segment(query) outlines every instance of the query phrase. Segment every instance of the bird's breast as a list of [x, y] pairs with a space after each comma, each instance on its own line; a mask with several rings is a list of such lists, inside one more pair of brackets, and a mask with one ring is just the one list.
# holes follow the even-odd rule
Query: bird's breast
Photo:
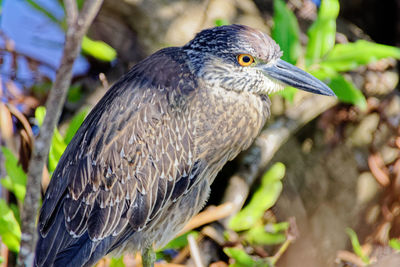
[[204, 92], [195, 105], [196, 113], [194, 125], [196, 125], [196, 132], [195, 141], [199, 157], [204, 159], [210, 165], [213, 177], [217, 173], [228, 160], [232, 160], [239, 153], [249, 147], [259, 133], [269, 115], [269, 107], [270, 103], [268, 97], [264, 97], [250, 93], [244, 92], [229, 91], [222, 88], [213, 88]]

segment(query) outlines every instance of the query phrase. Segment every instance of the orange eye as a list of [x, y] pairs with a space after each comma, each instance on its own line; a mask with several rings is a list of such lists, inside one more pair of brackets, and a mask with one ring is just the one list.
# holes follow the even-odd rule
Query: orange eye
[[254, 58], [251, 55], [247, 54], [240, 54], [239, 56], [238, 54], [237, 60], [240, 65], [245, 67], [249, 66], [254, 62]]

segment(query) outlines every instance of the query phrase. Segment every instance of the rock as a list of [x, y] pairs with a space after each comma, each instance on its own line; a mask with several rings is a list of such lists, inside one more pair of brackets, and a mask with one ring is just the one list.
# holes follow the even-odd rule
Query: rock
[[380, 190], [380, 187], [376, 180], [370, 172], [365, 172], [360, 174], [357, 180], [357, 204], [362, 205], [366, 204], [374, 198]]
[[389, 123], [394, 126], [400, 125], [400, 96], [396, 94], [397, 95], [394, 95], [385, 108], [384, 112], [388, 119]]
[[384, 164], [387, 165], [392, 163], [399, 157], [399, 153], [400, 153], [399, 149], [391, 147], [387, 145], [385, 145], [381, 147], [379, 151], [382, 157]]
[[365, 81], [363, 90], [368, 96], [375, 95], [385, 95], [389, 93], [394, 90], [399, 80], [399, 76], [397, 72], [391, 71], [378, 72], [374, 71], [367, 71], [365, 74]]
[[373, 134], [376, 130], [378, 126], [379, 120], [380, 119], [378, 114], [374, 113], [372, 113], [363, 118], [351, 134], [349, 140], [353, 146], [361, 146], [366, 145], [371, 143], [373, 138]]

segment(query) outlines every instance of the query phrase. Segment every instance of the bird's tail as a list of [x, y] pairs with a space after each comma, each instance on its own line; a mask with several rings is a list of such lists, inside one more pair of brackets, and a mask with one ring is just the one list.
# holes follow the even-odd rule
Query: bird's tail
[[64, 215], [62, 209], [60, 209], [51, 228], [44, 238], [39, 232], [39, 239], [36, 247], [34, 265], [36, 267], [65, 267], [92, 266], [105, 255], [108, 253], [112, 244], [112, 237], [107, 238], [100, 241], [95, 242], [90, 239], [86, 231], [82, 236], [74, 238], [66, 231]]

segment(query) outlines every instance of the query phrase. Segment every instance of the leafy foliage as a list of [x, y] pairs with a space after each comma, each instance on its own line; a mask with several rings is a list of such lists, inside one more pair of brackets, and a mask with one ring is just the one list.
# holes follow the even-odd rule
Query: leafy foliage
[[214, 21], [214, 25], [220, 27], [218, 26], [228, 25], [229, 23], [227, 20], [223, 19], [217, 19]]
[[[296, 64], [297, 60], [300, 55], [301, 51], [301, 47], [299, 39], [300, 29], [296, 18], [292, 11], [287, 8], [285, 3], [281, 0], [274, 0], [274, 25], [272, 29], [272, 36], [275, 41], [279, 44], [281, 49], [283, 52], [282, 60], [283, 59], [292, 64]], [[298, 90], [292, 87], [291, 87], [287, 87], [283, 90], [277, 93], [282, 96], [290, 102], [293, 102], [295, 94]]]
[[284, 176], [285, 172], [285, 168], [284, 164], [280, 163], [276, 163], [263, 175], [261, 184], [254, 194], [248, 205], [239, 212], [236, 216], [232, 218], [229, 224], [230, 228], [236, 231], [240, 231], [247, 230], [254, 226], [262, 217], [265, 211], [274, 205], [280, 194], [282, 189], [282, 184], [281, 180]]
[[123, 256], [122, 256], [118, 258], [111, 258], [111, 260], [109, 266], [110, 267], [125, 267], [125, 265], [123, 261]]
[[4, 199], [0, 199], [0, 234], [2, 242], [11, 250], [15, 252], [19, 252], [19, 245], [21, 237], [21, 232], [18, 221], [16, 219], [13, 212], [7, 204]]
[[5, 147], [1, 147], [1, 150], [5, 159], [4, 163], [7, 174], [7, 176], [0, 180], [1, 183], [4, 187], [15, 195], [19, 201], [23, 202], [25, 197], [26, 189], [26, 183], [27, 177], [21, 166], [18, 163], [18, 159], [14, 155], [9, 149]]
[[[48, 159], [49, 167], [49, 171], [52, 173], [55, 169], [59, 160], [67, 145], [65, 143], [63, 138], [60, 133], [57, 129], [55, 129], [50, 148]], [[39, 126], [41, 126], [43, 122], [46, 112], [45, 107], [38, 107], [35, 111], [35, 117], [37, 121]]]
[[296, 64], [298, 58], [300, 54], [301, 48], [299, 40], [299, 32], [300, 32], [297, 20], [293, 12], [288, 9], [285, 4], [282, 0], [274, 0], [274, 26], [272, 29], [272, 36], [275, 41], [279, 44], [281, 48], [284, 52], [282, 58], [286, 61], [292, 64]]
[[110, 46], [104, 42], [102, 41], [97, 41], [93, 40], [86, 36], [84, 36], [82, 42], [82, 52], [87, 55], [89, 55], [99, 60], [108, 62], [114, 60], [116, 57], [116, 51]]
[[195, 239], [196, 238], [198, 237], [198, 232], [195, 231], [191, 231], [189, 232], [177, 237], [168, 243], [163, 249], [180, 249], [187, 245], [188, 243], [187, 237], [190, 235], [193, 235]]
[[347, 228], [345, 232], [349, 235], [352, 246], [354, 251], [357, 256], [361, 258], [361, 259], [364, 263], [369, 264], [370, 260], [369, 259], [363, 252], [360, 244], [356, 233], [351, 228]]
[[[306, 48], [305, 59], [307, 70], [320, 79], [327, 80], [329, 85], [338, 97], [340, 101], [356, 105], [362, 110], [366, 110], [366, 101], [364, 96], [358, 88], [350, 81], [344, 78], [339, 72], [349, 71], [383, 58], [392, 57], [400, 60], [400, 49], [395, 47], [373, 43], [368, 41], [360, 40], [354, 43], [340, 44], [335, 44], [336, 28], [336, 21], [339, 11], [339, 0], [323, 0], [320, 7], [317, 18], [308, 30], [308, 35], [309, 39]], [[298, 24], [293, 22], [294, 15], [281, 0], [274, 0], [274, 27], [272, 35], [280, 46], [284, 53], [283, 58], [293, 64], [298, 55], [292, 51], [297, 51], [298, 39], [296, 39], [298, 28]], [[279, 92], [283, 97], [289, 101], [293, 101], [296, 90], [292, 88]]]
[[320, 7], [316, 21], [312, 25], [309, 29], [308, 32], [309, 41], [306, 50], [306, 62], [308, 66], [322, 58], [325, 54], [333, 48], [335, 43], [336, 27], [336, 19], [339, 13], [339, 0], [323, 0]]
[[333, 72], [333, 74], [328, 74], [324, 71], [320, 69], [321, 70], [311, 71], [314, 76], [322, 80], [324, 79], [327, 80], [328, 86], [334, 91], [336, 95], [342, 102], [347, 103], [353, 104], [357, 106], [362, 110], [365, 110], [367, 107], [366, 99], [360, 90], [356, 88], [354, 84], [339, 73]]
[[67, 145], [71, 141], [73, 137], [83, 122], [88, 112], [88, 109], [84, 109], [84, 110], [80, 112], [73, 117], [70, 122], [67, 130], [65, 134], [64, 141]]
[[346, 71], [353, 70], [360, 66], [362, 66], [383, 58], [392, 57], [400, 60], [400, 48], [379, 44], [374, 43], [363, 40], [360, 40], [354, 43], [341, 44], [337, 44], [326, 56], [322, 62], [320, 63], [320, 67], [324, 69], [328, 68], [337, 71]]
[[285, 231], [289, 228], [289, 222], [282, 222], [280, 223], [270, 223], [266, 225], [258, 225], [249, 229], [245, 236], [245, 238], [249, 243], [257, 245], [274, 245], [283, 243], [286, 239]]
[[68, 102], [72, 102], [72, 103], [76, 102], [80, 100], [82, 96], [82, 89], [80, 85], [71, 85], [68, 91], [67, 98]]
[[389, 246], [396, 250], [396, 251], [400, 251], [400, 240], [398, 239], [391, 239], [389, 242]]
[[[17, 206], [13, 204], [8, 205], [4, 199], [0, 199], [0, 236], [5, 245], [12, 251], [18, 252], [21, 235], [19, 217], [19, 211]], [[5, 161], [5, 168], [7, 173], [6, 177], [0, 180], [1, 185], [15, 195], [21, 205], [24, 200], [26, 189], [26, 182], [27, 178], [26, 174], [18, 163], [18, 159], [14, 155], [7, 147], [1, 147], [2, 154], [4, 155]], [[64, 138], [57, 129], [55, 129], [49, 154], [49, 170], [53, 172], [61, 156], [67, 145], [71, 140], [83, 121], [88, 111], [84, 110], [72, 118]], [[39, 125], [42, 124], [46, 112], [44, 107], [38, 107], [35, 112], [35, 117]]]
[[[75, 133], [79, 128], [83, 121], [87, 113], [87, 110], [84, 110], [76, 115], [71, 121], [68, 129], [64, 138], [57, 129], [55, 129], [49, 152], [49, 171], [52, 173], [55, 169], [57, 165], [59, 160], [66, 148], [68, 143], [70, 142]], [[42, 125], [46, 112], [45, 107], [38, 107], [35, 111], [35, 117], [40, 127]]]
[[242, 249], [234, 248], [224, 248], [224, 252], [231, 258], [235, 259], [235, 263], [231, 264], [230, 267], [268, 267], [272, 266], [269, 262], [268, 258], [256, 260], [254, 259], [243, 250]]

